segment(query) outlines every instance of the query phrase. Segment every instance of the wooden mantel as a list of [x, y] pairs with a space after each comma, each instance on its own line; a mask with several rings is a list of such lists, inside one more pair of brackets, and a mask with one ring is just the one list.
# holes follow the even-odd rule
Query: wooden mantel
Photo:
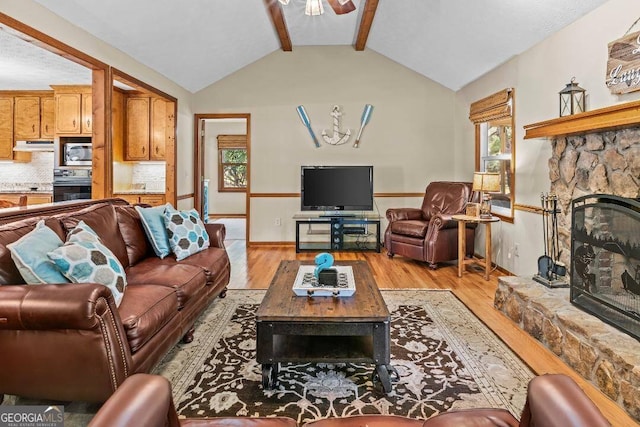
[[635, 101], [600, 109], [531, 124], [524, 126], [525, 132], [524, 139], [541, 138], [550, 138], [559, 136], [580, 134], [596, 132], [626, 127], [640, 126], [640, 101]]

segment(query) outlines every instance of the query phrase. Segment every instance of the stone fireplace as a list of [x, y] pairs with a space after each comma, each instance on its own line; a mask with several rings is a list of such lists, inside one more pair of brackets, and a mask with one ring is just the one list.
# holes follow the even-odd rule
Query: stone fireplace
[[571, 204], [574, 199], [591, 194], [606, 194], [634, 199], [640, 197], [640, 122], [637, 127], [615, 131], [597, 132], [574, 136], [561, 136], [551, 140], [553, 151], [549, 164], [551, 187], [551, 192], [557, 194], [561, 211], [558, 217], [560, 243], [560, 259], [566, 266], [571, 266], [570, 254], [571, 242]]
[[[640, 159], [640, 101], [638, 101], [525, 126], [525, 138], [549, 138], [552, 145], [552, 156], [549, 160], [550, 191], [558, 196], [559, 209], [558, 222], [560, 259], [568, 268], [568, 273], [576, 285], [576, 289], [549, 289], [528, 277], [500, 277], [493, 305], [618, 404], [640, 423], [640, 342], [634, 325], [630, 334], [613, 327], [614, 320], [600, 320], [611, 312], [632, 314], [624, 318], [640, 318], [637, 294], [627, 289], [638, 281], [640, 260], [636, 252], [640, 247], [640, 213], [631, 213], [634, 207], [620, 215], [620, 204], [640, 206]], [[607, 206], [594, 210], [590, 205], [594, 197]], [[577, 224], [578, 233], [574, 232], [574, 245], [572, 253], [572, 222]], [[589, 262], [587, 269], [579, 263]], [[616, 206], [610, 210], [611, 201]]]

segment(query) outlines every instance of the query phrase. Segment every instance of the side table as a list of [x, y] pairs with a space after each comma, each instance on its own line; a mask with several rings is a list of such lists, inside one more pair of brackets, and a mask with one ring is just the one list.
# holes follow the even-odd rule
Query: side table
[[467, 223], [475, 223], [484, 224], [486, 229], [485, 244], [485, 259], [484, 264], [485, 268], [485, 272], [484, 276], [485, 280], [489, 280], [492, 262], [491, 261], [492, 250], [491, 235], [491, 223], [501, 221], [498, 217], [483, 218], [464, 215], [453, 215], [452, 219], [458, 221], [458, 277], [462, 277], [465, 265], [469, 263], [476, 262], [481, 264], [483, 263], [474, 259], [465, 259], [466, 237], [465, 229]]

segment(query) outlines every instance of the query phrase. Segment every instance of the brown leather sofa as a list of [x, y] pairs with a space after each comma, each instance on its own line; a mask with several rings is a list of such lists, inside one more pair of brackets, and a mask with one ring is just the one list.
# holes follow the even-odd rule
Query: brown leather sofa
[[[121, 198], [63, 203], [41, 207], [15, 208], [0, 212], [0, 393], [51, 400], [100, 402], [106, 400], [126, 378], [136, 373], [149, 372], [180, 339], [191, 341], [194, 322], [215, 297], [224, 295], [230, 276], [230, 263], [224, 246], [225, 228], [219, 224], [205, 224], [211, 247], [178, 262], [172, 254], [161, 260], [152, 251], [136, 210]], [[128, 283], [121, 304], [117, 308], [110, 290], [98, 283], [26, 285], [15, 265], [6, 246], [32, 230], [40, 218], [64, 240], [67, 232], [82, 220], [96, 232], [125, 268]]]
[[[605, 419], [597, 408], [571, 378], [563, 375], [543, 375], [534, 378], [529, 384], [525, 406], [519, 421], [504, 409], [475, 409], [450, 411], [425, 420], [420, 420], [388, 415], [368, 415], [339, 418], [330, 418], [307, 423], [304, 427], [454, 427], [611, 427], [610, 423]], [[218, 418], [178, 419], [171, 395], [170, 383], [161, 376], [140, 374], [130, 377], [102, 407], [90, 423], [89, 427], [154, 427], [158, 426], [237, 427], [247, 426], [256, 427], [292, 427], [297, 424], [290, 418]]]
[[[436, 269], [439, 262], [454, 260], [458, 259], [458, 226], [456, 221], [451, 218], [454, 214], [464, 214], [467, 203], [477, 200], [478, 195], [473, 192], [471, 183], [463, 182], [442, 182], [431, 182], [427, 187], [421, 208], [393, 208], [386, 211], [388, 225], [385, 232], [384, 243], [388, 256], [400, 255], [417, 260], [428, 262], [430, 268]], [[466, 229], [466, 242], [465, 255], [473, 255], [476, 224], [469, 223]]]

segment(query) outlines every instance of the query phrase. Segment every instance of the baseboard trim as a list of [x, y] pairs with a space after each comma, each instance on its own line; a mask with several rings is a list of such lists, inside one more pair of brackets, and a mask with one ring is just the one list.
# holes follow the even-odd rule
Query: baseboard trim
[[208, 215], [209, 219], [228, 218], [246, 218], [246, 214], [210, 214]]
[[293, 247], [295, 246], [295, 242], [274, 241], [275, 242], [263, 241], [256, 242], [254, 241], [249, 241], [246, 246], [259, 247], [279, 246], [286, 247]]

